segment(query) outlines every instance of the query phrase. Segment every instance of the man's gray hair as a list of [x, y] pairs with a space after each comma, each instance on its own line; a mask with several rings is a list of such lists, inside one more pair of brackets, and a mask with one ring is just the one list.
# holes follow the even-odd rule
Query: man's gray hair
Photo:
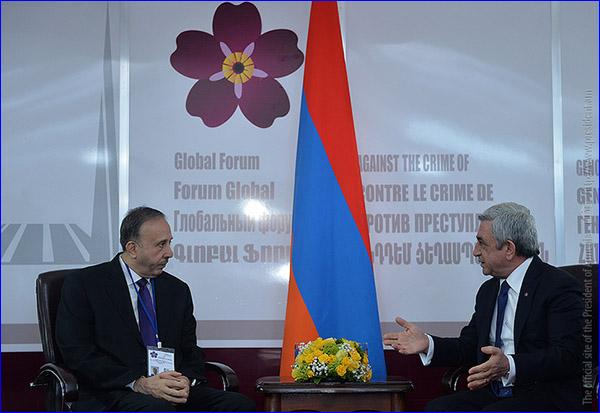
[[481, 214], [478, 217], [480, 221], [491, 221], [492, 225], [492, 232], [496, 240], [496, 247], [499, 248], [510, 239], [515, 245], [517, 256], [531, 257], [540, 254], [535, 221], [528, 208], [513, 202], [508, 202], [495, 205], [487, 209]]
[[142, 225], [149, 220], [157, 218], [165, 218], [165, 215], [161, 211], [145, 206], [141, 206], [129, 210], [122, 222], [120, 228], [120, 243], [124, 252], [126, 249], [126, 244], [130, 241], [137, 241], [139, 237], [139, 233]]

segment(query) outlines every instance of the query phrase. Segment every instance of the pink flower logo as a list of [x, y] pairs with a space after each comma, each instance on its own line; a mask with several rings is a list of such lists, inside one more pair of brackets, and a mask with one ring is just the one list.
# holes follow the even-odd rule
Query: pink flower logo
[[187, 97], [186, 108], [190, 115], [200, 117], [207, 127], [218, 127], [227, 121], [239, 106], [245, 117], [253, 124], [262, 128], [270, 127], [276, 118], [285, 116], [289, 111], [290, 105], [287, 93], [276, 79], [291, 74], [303, 64], [304, 56], [297, 46], [298, 36], [290, 30], [282, 29], [274, 30], [261, 34], [262, 27], [261, 18], [257, 8], [253, 4], [246, 2], [236, 6], [230, 3], [223, 3], [217, 8], [213, 17], [213, 35], [202, 31], [191, 30], [180, 33], [176, 39], [177, 47], [169, 59], [174, 69], [183, 75], [198, 80], [191, 89]]

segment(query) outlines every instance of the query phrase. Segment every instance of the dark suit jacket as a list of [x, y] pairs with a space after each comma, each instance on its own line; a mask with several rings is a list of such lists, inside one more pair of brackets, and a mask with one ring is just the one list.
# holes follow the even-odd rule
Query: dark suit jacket
[[[572, 410], [581, 409], [581, 364], [582, 350], [583, 304], [581, 288], [577, 280], [565, 272], [543, 262], [536, 255], [525, 275], [517, 304], [514, 329], [515, 351], [514, 359], [516, 371], [515, 390], [542, 392], [561, 409]], [[432, 365], [473, 365], [482, 363], [490, 357], [480, 351], [481, 347], [489, 345], [490, 326], [500, 283], [499, 279], [493, 278], [482, 284], [477, 294], [474, 313], [469, 324], [463, 328], [459, 338], [444, 338], [434, 337], [434, 351]]]
[[[56, 338], [66, 365], [74, 371], [83, 394], [94, 394], [99, 396], [111, 390], [125, 390], [127, 384], [147, 373], [146, 361], [147, 355], [134, 314], [128, 288], [117, 256], [112, 261], [85, 268], [67, 277], [64, 283], [56, 323]], [[196, 321], [193, 315], [193, 305], [189, 287], [182, 281], [164, 271], [155, 281], [156, 307], [159, 334], [163, 347], [175, 348], [175, 369], [192, 380], [204, 381], [204, 356], [196, 341]]]

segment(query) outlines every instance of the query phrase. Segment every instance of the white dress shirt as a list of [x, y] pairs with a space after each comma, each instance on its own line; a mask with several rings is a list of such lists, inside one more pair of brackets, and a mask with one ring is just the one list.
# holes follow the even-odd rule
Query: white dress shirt
[[[513, 385], [516, 377], [516, 367], [512, 356], [515, 352], [514, 333], [514, 327], [515, 315], [521, 288], [524, 277], [532, 260], [531, 256], [518, 266], [505, 280], [501, 280], [501, 282], [508, 282], [510, 287], [508, 291], [508, 298], [501, 334], [503, 344], [501, 348], [503, 352], [507, 357], [509, 362], [509, 370], [507, 374], [502, 377], [502, 384], [505, 386]], [[424, 366], [430, 365], [434, 352], [434, 342], [431, 336], [427, 334], [429, 345], [427, 353], [418, 353]], [[497, 299], [490, 324], [489, 345], [493, 346], [495, 342], [497, 311]]]
[[[139, 324], [138, 299], [138, 295], [137, 291], [138, 287], [135, 283], [141, 279], [142, 277], [135, 272], [130, 266], [129, 269], [131, 273], [131, 277], [129, 276], [128, 267], [120, 255], [119, 259], [125, 279], [128, 288], [133, 310], [139, 328]], [[154, 303], [153, 290], [148, 283], [146, 288], [149, 290], [151, 298]]]
[[[137, 274], [134, 270], [127, 266], [123, 259], [121, 255], [119, 255], [119, 260], [125, 279], [128, 288], [133, 310], [139, 329], [139, 315], [137, 301], [138, 303], [138, 295], [136, 282], [142, 278], [141, 276]], [[135, 380], [125, 385], [132, 390], [134, 390]], [[151, 299], [154, 300], [152, 288], [146, 287], [149, 290]], [[129, 274], [128, 267], [131, 274], [131, 278]]]

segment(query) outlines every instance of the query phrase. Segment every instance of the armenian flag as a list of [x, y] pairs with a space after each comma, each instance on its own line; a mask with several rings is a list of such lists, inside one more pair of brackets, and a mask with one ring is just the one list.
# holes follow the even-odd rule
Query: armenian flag
[[372, 261], [348, 83], [336, 2], [312, 2], [307, 45], [296, 161], [292, 232], [292, 246], [288, 297], [280, 371], [280, 377], [290, 377], [294, 356], [294, 344], [322, 337], [344, 338], [367, 344], [374, 380], [385, 380], [386, 373]]

